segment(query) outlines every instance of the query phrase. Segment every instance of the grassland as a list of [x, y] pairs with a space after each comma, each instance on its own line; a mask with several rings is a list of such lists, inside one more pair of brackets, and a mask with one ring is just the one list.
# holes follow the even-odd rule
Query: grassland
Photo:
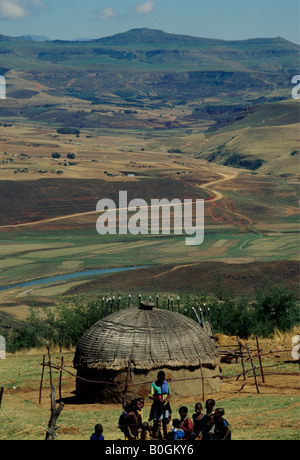
[[[276, 335], [268, 341], [260, 339], [261, 348], [267, 353], [271, 347], [277, 351], [277, 358], [266, 356], [263, 360], [264, 366], [277, 364], [275, 368], [265, 368], [265, 383], [261, 383], [261, 377], [258, 378], [260, 392], [258, 395], [252, 378], [248, 378], [246, 382], [240, 380], [236, 382], [235, 375], [241, 372], [241, 364], [222, 364], [222, 371], [225, 378], [219, 393], [214, 395], [205, 395], [205, 399], [211, 396], [215, 399], [218, 407], [223, 407], [232, 432], [233, 440], [299, 440], [299, 379], [297, 375], [298, 364], [286, 364], [284, 360], [289, 359], [289, 353], [283, 350], [290, 350], [292, 333], [284, 336]], [[3, 401], [0, 413], [1, 427], [0, 440], [44, 440], [50, 415], [50, 406], [49, 371], [45, 372], [41, 404], [39, 404], [39, 389], [43, 354], [47, 354], [45, 350], [31, 350], [33, 351], [8, 355], [6, 360], [1, 360], [1, 383], [4, 387]], [[59, 418], [58, 440], [88, 440], [96, 423], [103, 423], [105, 432], [105, 439], [110, 440], [122, 439], [117, 424], [122, 408], [117, 405], [82, 404], [78, 405], [74, 399], [75, 377], [64, 372], [62, 382], [62, 396], [65, 406]], [[52, 351], [52, 362], [59, 363], [63, 354], [66, 368], [73, 374], [71, 367], [74, 351], [65, 349], [62, 353]], [[177, 416], [178, 409], [183, 404], [188, 406], [190, 415], [194, 412], [195, 401], [188, 397], [184, 401], [172, 399], [173, 418]], [[236, 339], [220, 336], [219, 341], [220, 345], [234, 343]], [[146, 400], [143, 417], [147, 419], [150, 408], [150, 401]], [[53, 371], [53, 384], [58, 388], [59, 375]], [[249, 340], [249, 347], [255, 347], [255, 341]], [[203, 395], [199, 395], [199, 401], [202, 402]], [[267, 375], [274, 372], [280, 375]], [[296, 375], [286, 375], [291, 373]]]

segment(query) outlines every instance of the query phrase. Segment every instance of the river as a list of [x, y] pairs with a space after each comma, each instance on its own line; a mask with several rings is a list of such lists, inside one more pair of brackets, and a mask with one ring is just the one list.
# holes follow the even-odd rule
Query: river
[[142, 268], [146, 268], [148, 266], [140, 266], [136, 267], [113, 268], [109, 269], [100, 269], [88, 270], [80, 272], [76, 272], [63, 275], [59, 275], [46, 278], [43, 278], [26, 282], [23, 282], [11, 285], [0, 287], [0, 291], [3, 291], [15, 288], [22, 287], [30, 287], [32, 286], [46, 284], [59, 281], [63, 281], [83, 277], [90, 276], [107, 274], [126, 271], [134, 270]]

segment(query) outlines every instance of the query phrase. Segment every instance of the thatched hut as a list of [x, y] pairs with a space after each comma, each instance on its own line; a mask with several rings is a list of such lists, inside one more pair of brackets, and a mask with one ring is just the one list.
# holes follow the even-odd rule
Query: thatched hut
[[152, 305], [146, 303], [137, 308], [131, 308], [119, 311], [99, 321], [87, 331], [78, 343], [74, 359], [74, 366], [77, 370], [76, 393], [80, 400], [104, 402], [120, 402], [140, 396], [147, 397], [149, 393], [150, 382], [156, 380], [158, 370], [164, 370], [167, 378], [170, 382], [172, 394], [182, 397], [188, 396], [203, 397], [203, 381], [205, 394], [211, 394], [219, 391], [220, 386], [219, 369], [220, 360], [215, 342], [205, 330], [195, 321], [181, 314], [161, 309], [154, 309]]

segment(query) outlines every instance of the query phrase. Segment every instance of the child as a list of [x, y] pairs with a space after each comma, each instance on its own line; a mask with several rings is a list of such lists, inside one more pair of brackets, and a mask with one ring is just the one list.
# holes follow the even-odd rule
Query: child
[[143, 414], [144, 402], [144, 398], [140, 397], [142, 398], [138, 398], [137, 403], [138, 401], [138, 412], [137, 410], [140, 420], [140, 425], [142, 425], [143, 421]]
[[164, 371], [159, 371], [157, 375], [157, 380], [153, 382], [150, 388], [149, 398], [153, 401], [150, 412], [149, 421], [153, 420], [153, 438], [156, 439], [159, 431], [159, 427], [162, 422], [163, 428], [163, 439], [166, 440], [168, 429], [168, 425], [171, 419], [171, 414], [172, 412], [169, 401], [171, 396], [171, 392], [170, 387], [168, 383], [165, 379], [165, 375]]
[[216, 408], [214, 416], [215, 430], [213, 437], [214, 440], [231, 440], [231, 433], [227, 420], [223, 418], [223, 417], [225, 413], [224, 409], [220, 408]]
[[102, 424], [96, 424], [95, 427], [95, 432], [91, 435], [90, 440], [104, 440], [103, 432], [103, 428]]
[[202, 440], [212, 440], [214, 435], [214, 428], [215, 430], [214, 423], [214, 415], [212, 414], [210, 415], [206, 415], [207, 419], [207, 425], [205, 430], [202, 436]]
[[202, 404], [200, 403], [196, 403], [195, 406], [195, 412], [192, 417], [193, 419], [193, 431], [191, 434], [191, 440], [202, 440], [203, 436], [207, 429], [208, 420], [208, 416], [203, 413], [202, 410]]
[[206, 414], [209, 415], [213, 414], [214, 412], [215, 400], [211, 399], [208, 399], [206, 402], [205, 406], [206, 410]]
[[183, 431], [184, 429], [185, 435], [185, 440], [189, 439], [190, 436], [193, 430], [193, 424], [190, 418], [188, 418], [188, 408], [184, 406], [179, 409], [179, 413], [181, 418], [181, 423]]
[[172, 436], [172, 440], [184, 440], [186, 435], [185, 431], [182, 428], [181, 423], [179, 419], [174, 419], [172, 425], [173, 423]]
[[126, 425], [126, 418], [128, 414], [128, 412], [130, 408], [130, 404], [128, 403], [127, 403], [124, 408], [124, 410], [122, 414], [120, 416], [118, 426], [120, 430], [124, 433], [125, 439], [126, 439], [127, 435], [126, 437], [127, 432]]
[[140, 424], [140, 418], [138, 412], [138, 401], [139, 400], [135, 399], [131, 402], [128, 414], [126, 418], [126, 437], [130, 440], [136, 440], [138, 439]]

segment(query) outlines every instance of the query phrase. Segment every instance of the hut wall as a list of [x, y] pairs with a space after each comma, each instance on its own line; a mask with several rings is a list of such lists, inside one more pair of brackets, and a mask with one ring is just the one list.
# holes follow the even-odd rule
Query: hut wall
[[[201, 372], [201, 368], [189, 369], [170, 369], [166, 368], [160, 369], [156, 369], [146, 372], [131, 370], [129, 374], [125, 371], [99, 371], [95, 369], [90, 369], [78, 370], [78, 378], [76, 382], [76, 394], [79, 399], [85, 402], [116, 403], [122, 403], [124, 396], [124, 388], [128, 379], [128, 386], [126, 392], [125, 401], [128, 402], [135, 398], [140, 397], [148, 398], [151, 382], [156, 380], [158, 370], [164, 370], [171, 389], [172, 398], [184, 398], [190, 396], [202, 400], [203, 393], [212, 395], [220, 390], [221, 382], [220, 378], [212, 378], [220, 374], [218, 366], [216, 369], [203, 367]], [[99, 382], [116, 382], [122, 386], [103, 384]], [[204, 378], [204, 393], [202, 383], [202, 375]], [[93, 383], [96, 381], [100, 383]]]

